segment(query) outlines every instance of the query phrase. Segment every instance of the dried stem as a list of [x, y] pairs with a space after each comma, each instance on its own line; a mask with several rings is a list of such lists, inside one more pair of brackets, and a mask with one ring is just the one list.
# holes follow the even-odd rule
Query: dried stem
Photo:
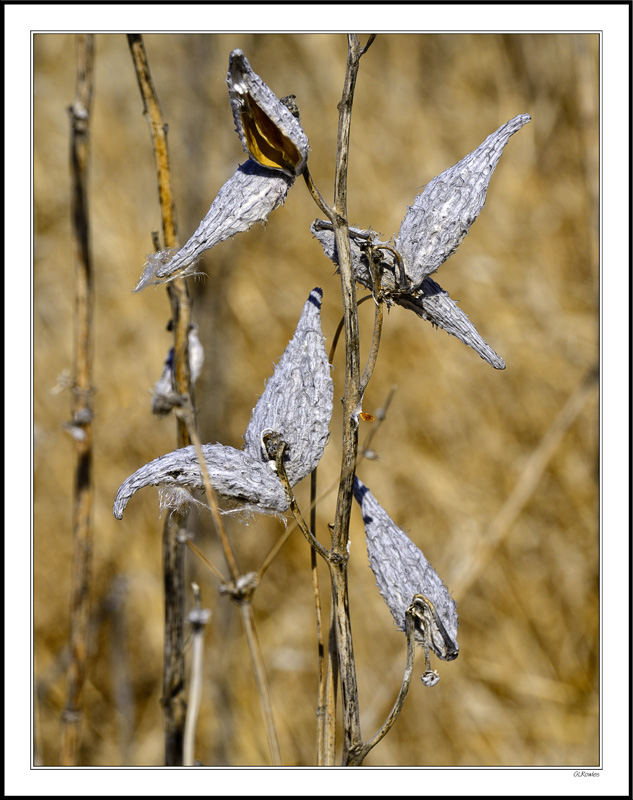
[[324, 214], [334, 225], [334, 212], [326, 202], [319, 191], [306, 164], [303, 171], [303, 175], [306, 185], [317, 205]]
[[212, 485], [202, 449], [201, 441], [194, 424], [194, 414], [192, 406], [188, 403], [177, 411], [177, 415], [182, 419], [187, 428], [190, 439], [195, 448], [200, 466], [208, 504], [211, 512], [216, 532], [220, 541], [231, 578], [235, 582], [241, 574], [222, 520], [216, 493]]
[[211, 612], [201, 608], [201, 598], [198, 584], [192, 583], [192, 589], [194, 594], [195, 606], [189, 616], [192, 626], [193, 636], [191, 666], [191, 674], [189, 698], [184, 737], [183, 766], [194, 766], [195, 760], [195, 735], [202, 693], [203, 657], [204, 634]]
[[[338, 105], [339, 117], [333, 210], [326, 204], [306, 169], [303, 176], [315, 201], [333, 225], [341, 285], [345, 339], [345, 384], [343, 400], [343, 434], [342, 457], [335, 521], [333, 526], [331, 551], [323, 553], [329, 567], [332, 586], [332, 622], [335, 633], [330, 639], [328, 681], [337, 672], [340, 676], [342, 693], [344, 738], [342, 763], [346, 765], [361, 745], [360, 716], [348, 601], [348, 581], [347, 572], [349, 529], [353, 491], [353, 484], [358, 452], [358, 417], [361, 407], [363, 393], [375, 364], [382, 323], [382, 303], [377, 295], [378, 306], [369, 360], [361, 379], [360, 364], [360, 344], [355, 280], [351, 260], [347, 206], [347, 190], [351, 117], [356, 80], [361, 58], [376, 37], [372, 33], [363, 49], [356, 34], [349, 34], [346, 72], [342, 98]], [[334, 765], [335, 713], [323, 713], [323, 729], [319, 733], [320, 746], [318, 757], [324, 765]], [[330, 686], [328, 704], [334, 703], [334, 692]], [[304, 532], [314, 548], [321, 552], [308, 535]]]
[[[163, 705], [165, 736], [165, 757], [167, 766], [181, 765], [186, 705], [184, 695], [185, 678], [183, 644], [184, 616], [184, 551], [179, 531], [186, 525], [186, 515], [174, 513], [167, 518], [163, 532], [163, 560], [165, 595], [165, 640]], [[128, 39], [146, 115], [150, 128], [157, 168], [157, 177], [164, 244], [168, 249], [178, 244], [166, 129], [154, 87], [141, 34], [129, 34]], [[191, 303], [186, 283], [182, 278], [168, 284], [174, 335], [174, 390], [186, 399], [191, 396], [188, 337], [191, 320]], [[190, 442], [184, 420], [177, 418], [177, 447], [187, 446]]]
[[[323, 753], [324, 755], [327, 706], [327, 672], [320, 591], [318, 575], [316, 550], [310, 548], [310, 565], [314, 597], [317, 640], [318, 664], [317, 729], [317, 737], [316, 756], [317, 766], [323, 765]], [[310, 511], [310, 527], [311, 531], [316, 531], [317, 480], [318, 468], [315, 468], [311, 474], [310, 498], [311, 502]]]
[[360, 391], [360, 362], [358, 316], [354, 275], [352, 271], [347, 213], [347, 188], [351, 118], [354, 92], [362, 51], [357, 34], [349, 34], [348, 39], [348, 53], [343, 93], [340, 101], [334, 198], [335, 217], [333, 221], [340, 273], [345, 335], [345, 386], [343, 400], [343, 438], [341, 471], [331, 550], [328, 561], [332, 584], [333, 611], [338, 664], [341, 687], [344, 737], [342, 763], [348, 764], [350, 755], [362, 744], [358, 693], [348, 601], [348, 575], [347, 571], [349, 528], [358, 443], [358, 413], [362, 398]]
[[[193, 425], [193, 410], [187, 403], [178, 412], [188, 430], [196, 451], [210, 508], [231, 576], [231, 583], [225, 584], [224, 589], [239, 607], [259, 696], [265, 723], [272, 763], [276, 766], [281, 765], [281, 756], [263, 658], [256, 631], [252, 608], [252, 596], [260, 581], [260, 576], [256, 574], [242, 577], [223, 524], [217, 501], [217, 497], [212, 485], [202, 449], [200, 439]], [[191, 549], [202, 557], [217, 576], [218, 572], [192, 543], [188, 543]]]
[[257, 686], [265, 722], [271, 759], [274, 766], [278, 766], [282, 764], [281, 754], [273, 713], [269, 687], [264, 666], [263, 658], [256, 631], [252, 605], [249, 595], [249, 599], [239, 603], [240, 611], [251, 658], [251, 663]]
[[407, 655], [404, 676], [398, 696], [390, 713], [385, 722], [378, 732], [352, 755], [348, 763], [351, 766], [360, 766], [367, 755], [384, 737], [389, 731], [395, 722], [401, 711], [408, 692], [413, 672], [415, 657], [414, 618], [408, 611], [405, 615], [405, 631], [407, 639]]
[[278, 449], [276, 455], [276, 467], [277, 473], [285, 490], [289, 505], [298, 526], [301, 531], [310, 544], [313, 550], [318, 553], [327, 561], [331, 555], [316, 538], [306, 523], [302, 515], [293, 493], [286, 473], [283, 455], [285, 448], [285, 442]]
[[72, 403], [72, 418], [69, 427], [75, 442], [76, 460], [73, 511], [73, 550], [72, 563], [68, 682], [66, 704], [63, 712], [60, 763], [64, 766], [76, 766], [79, 762], [82, 692], [85, 680], [92, 555], [92, 538], [91, 517], [93, 504], [92, 447], [92, 406], [93, 306], [94, 302], [93, 269], [89, 238], [88, 184], [89, 128], [93, 88], [94, 38], [93, 34], [81, 34], [76, 37], [77, 76], [75, 100], [70, 108], [71, 128], [71, 174], [73, 189], [73, 230], [75, 254], [75, 360]]

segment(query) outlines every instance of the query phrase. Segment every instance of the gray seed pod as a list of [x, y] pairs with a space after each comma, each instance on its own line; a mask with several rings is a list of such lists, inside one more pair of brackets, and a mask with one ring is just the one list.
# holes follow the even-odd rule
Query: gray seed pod
[[[283, 488], [262, 445], [262, 436], [267, 430], [279, 433], [287, 444], [288, 476], [291, 485], [295, 485], [318, 464], [328, 439], [333, 397], [333, 387], [321, 327], [320, 315], [322, 291], [316, 287], [311, 293], [304, 307], [293, 338], [279, 361], [265, 390], [254, 409], [245, 437], [244, 450], [218, 444], [203, 445], [203, 453], [213, 487], [221, 497], [233, 502], [244, 503], [255, 510], [281, 512], [287, 510], [288, 502]], [[188, 446], [174, 451], [146, 464], [124, 482], [118, 490], [113, 509], [114, 516], [120, 520], [131, 495], [145, 486], [173, 486], [200, 489], [205, 487], [194, 446]]]
[[405, 630], [405, 612], [413, 605], [419, 604], [421, 596], [428, 622], [428, 638], [416, 623], [416, 638], [421, 645], [427, 644], [442, 660], [452, 660], [457, 657], [459, 650], [457, 642], [457, 613], [456, 604], [443, 583], [422, 552], [401, 529], [394, 523], [369, 490], [359, 479], [355, 478], [354, 495], [361, 508], [365, 529], [369, 561], [380, 592], [390, 610], [399, 630]]
[[485, 342], [463, 310], [452, 300], [447, 292], [429, 277], [425, 277], [418, 289], [410, 294], [403, 294], [396, 299], [397, 303], [403, 307], [412, 310], [419, 316], [457, 338], [477, 352], [481, 357], [496, 369], [505, 369], [506, 365], [504, 360]]
[[456, 164], [430, 181], [409, 209], [396, 238], [396, 246], [403, 259], [408, 277], [413, 284], [420, 284], [425, 277], [433, 273], [459, 246], [482, 209], [485, 202], [487, 190], [492, 174], [510, 137], [532, 118], [527, 114], [515, 117], [489, 136], [478, 148]]
[[[152, 398], [152, 412], [158, 416], [166, 416], [179, 401], [181, 397], [174, 391], [173, 358], [174, 352], [172, 347], [169, 351], [164, 363], [161, 376], [155, 385]], [[191, 323], [188, 336], [188, 344], [191, 386], [195, 384], [200, 374], [204, 360], [204, 350], [198, 336], [198, 327], [196, 323]]]
[[[468, 317], [441, 287], [430, 278], [425, 278], [420, 286], [414, 288], [407, 281], [404, 289], [400, 286], [398, 266], [395, 259], [389, 251], [380, 251], [381, 285], [387, 301], [412, 310], [419, 316], [456, 337], [471, 348], [496, 369], [505, 369], [505, 362], [482, 338]], [[386, 242], [380, 241], [374, 232], [350, 227], [350, 239], [352, 267], [357, 281], [370, 290], [374, 289], [366, 247], [368, 243], [377, 249]], [[311, 227], [311, 231], [319, 241], [326, 255], [338, 266], [336, 245], [331, 223], [321, 220], [315, 220]]]
[[[261, 460], [257, 461], [242, 451], [220, 444], [205, 444], [202, 448], [211, 483], [216, 492], [223, 497], [242, 502], [262, 510], [285, 511], [287, 507], [284, 489], [279, 481]], [[120, 520], [131, 496], [138, 490], [147, 486], [178, 486], [190, 489], [204, 489], [204, 484], [195, 447], [189, 446], [171, 452], [145, 465], [125, 481], [118, 490], [113, 508], [114, 516]]]
[[289, 189], [306, 164], [309, 150], [308, 140], [298, 120], [253, 71], [241, 50], [235, 50], [230, 54], [227, 81], [231, 106], [237, 131], [245, 151], [250, 157], [221, 188], [209, 211], [194, 234], [180, 250], [168, 249], [148, 256], [144, 271], [135, 291], [139, 291], [148, 285], [165, 282], [195, 273], [195, 263], [202, 253], [219, 243], [239, 233], [247, 231], [256, 223], [264, 224], [272, 211], [284, 202]]
[[[373, 291], [374, 283], [369, 264], [369, 253], [378, 254], [377, 264], [381, 271], [381, 284], [387, 300], [412, 310], [421, 317], [461, 340], [495, 368], [505, 369], [505, 362], [482, 338], [467, 316], [440, 286], [428, 277], [456, 250], [483, 207], [491, 176], [510, 137], [531, 119], [528, 114], [515, 117], [492, 134], [473, 152], [430, 182], [408, 210], [396, 240], [396, 248], [402, 260], [401, 266], [391, 252], [380, 248], [385, 245], [373, 231], [350, 227], [351, 260], [356, 280]], [[338, 266], [335, 238], [330, 223], [317, 219], [310, 228], [328, 256]]]
[[311, 472], [319, 462], [328, 439], [333, 400], [333, 385], [320, 322], [322, 289], [313, 289], [305, 306], [293, 338], [288, 345], [254, 410], [244, 437], [244, 450], [254, 458], [266, 457], [262, 447], [262, 435], [268, 429], [280, 434], [287, 446], [285, 467], [291, 486]]
[[144, 272], [135, 290], [139, 291], [149, 284], [166, 282], [178, 277], [185, 277], [196, 272], [195, 263], [202, 253], [237, 234], [248, 230], [257, 223], [264, 224], [272, 212], [283, 203], [294, 180], [281, 172], [265, 168], [250, 160], [240, 166], [231, 178], [224, 184], [197, 230], [179, 251], [168, 250], [148, 256]]
[[230, 101], [236, 128], [245, 152], [261, 166], [282, 171], [293, 178], [301, 173], [307, 161], [309, 148], [308, 140], [299, 121], [252, 69], [242, 50], [236, 49], [230, 53], [227, 80]]

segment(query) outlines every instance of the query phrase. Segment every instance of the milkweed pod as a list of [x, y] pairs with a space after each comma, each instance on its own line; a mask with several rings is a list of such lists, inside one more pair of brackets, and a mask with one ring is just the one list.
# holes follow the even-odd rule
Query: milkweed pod
[[481, 145], [457, 163], [430, 181], [408, 210], [396, 239], [396, 246], [403, 260], [408, 278], [415, 285], [419, 285], [425, 277], [433, 273], [456, 251], [483, 208], [490, 180], [509, 138], [531, 120], [530, 114], [523, 114], [514, 117], [485, 139]]
[[[396, 525], [366, 486], [355, 476], [354, 483], [354, 496], [361, 509], [365, 528], [368, 557], [378, 588], [400, 630], [405, 630], [405, 614], [412, 613], [415, 621], [415, 638], [419, 643], [429, 648], [440, 658], [449, 662], [458, 656], [457, 631], [458, 621], [456, 604], [443, 582], [421, 551], [400, 527]], [[427, 675], [428, 685], [433, 685], [432, 677]]]
[[309, 150], [308, 140], [299, 121], [252, 69], [242, 51], [238, 49], [230, 53], [227, 81], [231, 106], [237, 131], [245, 151], [257, 163], [264, 167], [279, 170], [294, 178], [302, 172], [306, 164]]
[[[261, 512], [283, 513], [290, 506], [285, 491], [263, 447], [266, 433], [276, 433], [287, 446], [286, 472], [291, 487], [305, 478], [319, 463], [328, 441], [333, 399], [333, 386], [321, 325], [322, 289], [314, 288], [304, 306], [293, 337], [286, 348], [254, 409], [244, 437], [245, 442], [242, 450], [218, 443], [202, 445], [202, 453], [211, 483], [225, 506]], [[154, 486], [178, 489], [204, 489], [204, 478], [195, 448], [190, 446], [170, 452], [146, 464], [125, 480], [118, 490], [113, 507], [114, 516], [120, 520], [130, 497], [143, 487]], [[174, 506], [173, 493], [168, 504]]]

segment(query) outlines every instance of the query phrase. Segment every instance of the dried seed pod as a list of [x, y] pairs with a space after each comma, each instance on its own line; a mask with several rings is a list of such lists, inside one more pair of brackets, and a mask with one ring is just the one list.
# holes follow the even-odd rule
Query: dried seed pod
[[329, 423], [332, 413], [333, 385], [320, 322], [322, 290], [317, 288], [311, 292], [293, 336], [255, 407], [244, 437], [244, 450], [253, 457], [262, 457], [262, 435], [267, 429], [276, 432], [286, 444], [285, 467], [291, 486], [311, 472], [320, 460], [329, 436]]
[[[223, 499], [261, 511], [284, 512], [288, 507], [288, 500], [278, 476], [269, 467], [269, 458], [262, 445], [263, 434], [268, 430], [280, 434], [287, 446], [288, 461], [287, 474], [291, 485], [295, 485], [318, 464], [328, 440], [333, 396], [333, 386], [322, 332], [320, 315], [322, 291], [316, 287], [311, 293], [304, 307], [293, 338], [282, 355], [266, 388], [255, 408], [245, 435], [245, 444], [242, 450], [220, 444], [203, 444], [202, 449], [212, 486]], [[123, 483], [117, 493], [113, 509], [114, 516], [120, 519], [131, 496], [145, 486], [204, 488], [202, 473], [194, 446], [189, 446], [169, 453], [143, 466]]]
[[[396, 260], [390, 251], [382, 249], [386, 242], [382, 242], [374, 232], [350, 227], [350, 245], [352, 266], [356, 280], [370, 290], [374, 290], [372, 274], [369, 264], [368, 244], [382, 255], [379, 265], [381, 276], [381, 289], [386, 301], [414, 311], [417, 315], [459, 339], [471, 348], [496, 369], [505, 369], [505, 362], [482, 338], [469, 318], [440, 286], [427, 276], [418, 288], [401, 288]], [[311, 226], [311, 231], [321, 244], [326, 255], [338, 266], [336, 243], [330, 222], [316, 219]]]
[[425, 277], [433, 273], [459, 246], [482, 209], [485, 202], [489, 182], [509, 138], [532, 118], [527, 114], [515, 117], [489, 136], [479, 147], [456, 164], [431, 180], [409, 209], [396, 238], [396, 246], [402, 257], [408, 277], [413, 285], [419, 285]]
[[237, 131], [245, 151], [261, 166], [281, 171], [293, 178], [301, 173], [307, 161], [309, 148], [308, 140], [298, 119], [291, 111], [270, 89], [252, 69], [242, 50], [236, 49], [230, 54], [227, 81], [231, 106]]
[[[284, 202], [289, 189], [294, 180], [281, 172], [265, 168], [250, 160], [240, 166], [229, 180], [223, 185], [197, 230], [180, 250], [162, 251], [149, 257], [142, 276], [134, 291], [139, 291], [149, 284], [165, 282], [196, 273], [195, 262], [205, 251], [241, 232], [248, 231], [255, 223], [265, 224], [271, 212]], [[166, 253], [167, 259], [162, 258], [161, 253]]]
[[168, 250], [148, 256], [142, 276], [134, 291], [139, 291], [149, 284], [161, 283], [196, 273], [195, 263], [202, 253], [238, 233], [247, 231], [256, 223], [264, 224], [272, 211], [284, 202], [289, 189], [306, 164], [309, 150], [308, 140], [297, 117], [252, 70], [248, 61], [239, 49], [230, 53], [227, 80], [230, 100], [237, 132], [250, 160], [239, 167], [233, 176], [224, 184], [197, 230], [180, 250]]
[[[381, 286], [385, 299], [412, 310], [419, 316], [460, 339], [496, 369], [505, 369], [505, 362], [482, 338], [466, 315], [440, 286], [428, 277], [456, 250], [483, 207], [491, 176], [510, 137], [531, 119], [528, 114], [515, 117], [492, 134], [473, 152], [430, 182], [408, 210], [396, 240], [397, 259], [388, 243], [380, 241], [373, 231], [350, 228], [350, 242], [352, 266], [357, 281], [374, 292], [374, 284], [369, 259], [378, 257], [377, 265], [381, 274]], [[335, 238], [329, 221], [315, 220], [310, 229], [320, 242], [327, 256], [338, 266]]]
[[380, 592], [390, 610], [399, 629], [405, 631], [405, 613], [411, 613], [415, 621], [415, 635], [418, 642], [444, 660], [454, 660], [460, 651], [457, 642], [457, 613], [456, 604], [443, 583], [422, 552], [401, 529], [394, 523], [369, 490], [359, 479], [355, 478], [354, 495], [361, 508], [365, 529], [369, 561]]
[[[242, 451], [220, 444], [206, 444], [201, 447], [212, 486], [221, 497], [244, 503], [261, 510], [286, 511], [287, 503], [283, 487], [262, 462], [252, 458]], [[175, 486], [204, 490], [204, 483], [195, 447], [189, 446], [175, 450], [148, 463], [124, 481], [117, 493], [113, 509], [114, 516], [120, 520], [129, 500], [136, 491], [147, 486]]]
[[[172, 346], [169, 351], [165, 360], [161, 376], [154, 386], [151, 407], [154, 414], [158, 416], [165, 416], [182, 400], [175, 391], [173, 369], [174, 351]], [[198, 325], [191, 322], [188, 337], [188, 344], [191, 386], [195, 384], [200, 374], [204, 360], [204, 350], [198, 336]]]
[[504, 360], [486, 343], [463, 310], [452, 300], [447, 292], [428, 276], [422, 282], [419, 288], [409, 294], [403, 292], [394, 300], [403, 307], [414, 311], [417, 315], [454, 336], [470, 347], [492, 366], [496, 369], [505, 369], [506, 365]]

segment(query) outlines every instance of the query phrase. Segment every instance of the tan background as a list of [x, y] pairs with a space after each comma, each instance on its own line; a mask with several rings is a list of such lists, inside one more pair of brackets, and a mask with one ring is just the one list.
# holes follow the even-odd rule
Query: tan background
[[[397, 384], [387, 419], [372, 444], [380, 459], [362, 464], [358, 472], [396, 522], [412, 536], [447, 584], [458, 603], [460, 657], [450, 665], [435, 661], [443, 679], [432, 691], [420, 684], [421, 659], [399, 722], [367, 759], [366, 765], [597, 765], [599, 758], [599, 664], [598, 391], [592, 390], [540, 469], [536, 461], [548, 429], [598, 360], [598, 37], [594, 35], [380, 35], [361, 64], [352, 126], [349, 221], [392, 236], [419, 189], [517, 113], [531, 113], [532, 122], [511, 138], [491, 183], [487, 205], [458, 252], [435, 275], [508, 365], [496, 372], [464, 345], [398, 307], [387, 316], [382, 348], [363, 409], [374, 414]], [[163, 288], [132, 294], [159, 219], [152, 150], [125, 35], [98, 35], [90, 187], [95, 272], [95, 533], [92, 654], [85, 693], [83, 765], [160, 765], [163, 751], [160, 705], [162, 658], [161, 524], [155, 488], [134, 496], [121, 523], [110, 512], [116, 488], [137, 467], [175, 447], [175, 423], [150, 415], [150, 393], [170, 343], [167, 298]], [[68, 623], [73, 446], [62, 425], [69, 417], [70, 396], [59, 388], [72, 365], [73, 269], [70, 230], [67, 108], [74, 96], [74, 37], [37, 34], [34, 45], [35, 183], [34, 311], [35, 357], [34, 597], [36, 758], [40, 764], [57, 764]], [[338, 278], [307, 229], [319, 212], [299, 181], [266, 225], [218, 246], [203, 261], [207, 277], [192, 283], [195, 316], [205, 341], [206, 363], [197, 390], [202, 439], [238, 446], [256, 400], [291, 335], [307, 295], [317, 285], [324, 289], [323, 328], [330, 343], [341, 313]], [[311, 148], [310, 168], [324, 196], [331, 198], [337, 115], [347, 49], [343, 35], [147, 35], [145, 44], [169, 133], [181, 242], [192, 233], [222, 184], [245, 158], [233, 128], [225, 80], [229, 51], [240, 46], [256, 71], [279, 96], [295, 93]], [[314, 764], [317, 660], [307, 544], [295, 533], [258, 589], [255, 605], [285, 765]], [[205, 687], [196, 754], [204, 765], [269, 764], [262, 719], [238, 615], [207, 570], [188, 554], [188, 581], [197, 580], [214, 617], [206, 635]], [[401, 681], [406, 649], [368, 569], [360, 514], [355, 510], [351, 531], [350, 597], [364, 736], [370, 738], [391, 708]], [[243, 571], [255, 569], [282, 530], [275, 520], [253, 519], [248, 526], [228, 522]], [[319, 469], [322, 488], [335, 480], [338, 468], [343, 364], [340, 350], [335, 361], [335, 408], [331, 443]], [[222, 567], [207, 520], [191, 515], [199, 546]], [[325, 542], [334, 507], [331, 496], [320, 508], [318, 536]], [[518, 484], [527, 488], [513, 515], [498, 517]], [[360, 311], [364, 331], [371, 330], [370, 303]], [[481, 547], [492, 525], [499, 544]], [[305, 507], [308, 487], [297, 492]]]

